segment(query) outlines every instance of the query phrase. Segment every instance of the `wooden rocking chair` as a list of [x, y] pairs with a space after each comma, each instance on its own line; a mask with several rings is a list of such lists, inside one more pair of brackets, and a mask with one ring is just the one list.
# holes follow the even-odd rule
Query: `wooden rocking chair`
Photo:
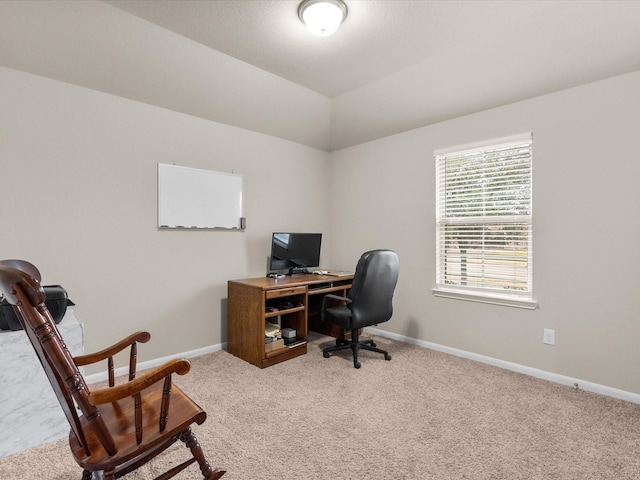
[[[191, 450], [192, 457], [163, 474], [155, 480], [168, 480], [197, 460], [203, 476], [207, 480], [220, 478], [226, 471], [212, 468], [207, 461], [191, 428], [192, 423], [203, 424], [207, 414], [172, 382], [172, 373], [185, 374], [191, 369], [188, 360], [173, 360], [136, 377], [137, 343], [149, 342], [150, 336], [148, 332], [138, 332], [102, 351], [92, 354], [72, 357], [63, 340], [45, 304], [46, 295], [40, 284], [41, 276], [35, 265], [19, 260], [0, 260], [0, 290], [13, 308], [37, 354], [71, 427], [69, 442], [74, 459], [83, 469], [82, 480], [90, 480], [95, 472], [102, 472], [106, 480], [119, 478], [135, 470], [180, 440]], [[90, 391], [78, 367], [107, 359], [109, 387]], [[130, 348], [129, 381], [115, 386], [113, 356]]]

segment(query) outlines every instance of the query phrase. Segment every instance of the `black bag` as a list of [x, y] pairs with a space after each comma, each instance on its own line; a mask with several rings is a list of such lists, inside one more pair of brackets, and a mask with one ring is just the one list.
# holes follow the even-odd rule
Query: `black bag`
[[[63, 318], [66, 312], [68, 306], [73, 306], [74, 304], [68, 297], [66, 290], [62, 286], [56, 285], [50, 286], [43, 286], [46, 296], [45, 304], [52, 316], [55, 323], [58, 324]], [[5, 298], [0, 296], [3, 299], [0, 302], [0, 330], [22, 330], [22, 326], [15, 313], [11, 305]]]

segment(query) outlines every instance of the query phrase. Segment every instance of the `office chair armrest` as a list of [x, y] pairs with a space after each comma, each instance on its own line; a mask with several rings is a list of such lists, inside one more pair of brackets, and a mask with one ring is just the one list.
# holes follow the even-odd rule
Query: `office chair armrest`
[[74, 361], [77, 366], [83, 366], [95, 363], [112, 357], [123, 350], [138, 342], [145, 343], [150, 340], [150, 334], [147, 332], [143, 332], [139, 331], [131, 335], [111, 346], [98, 352], [83, 355], [75, 356]]
[[321, 307], [321, 311], [323, 311], [327, 308], [329, 299], [330, 300], [336, 302], [345, 302], [347, 305], [351, 303], [351, 301], [349, 298], [340, 296], [333, 294], [327, 294], [323, 297]]
[[89, 399], [93, 405], [97, 405], [114, 402], [138, 394], [150, 386], [170, 376], [174, 373], [181, 375], [188, 373], [190, 369], [190, 361], [182, 359], [178, 360], [174, 359], [154, 369], [144, 373], [135, 379], [123, 384], [96, 390], [89, 393]]

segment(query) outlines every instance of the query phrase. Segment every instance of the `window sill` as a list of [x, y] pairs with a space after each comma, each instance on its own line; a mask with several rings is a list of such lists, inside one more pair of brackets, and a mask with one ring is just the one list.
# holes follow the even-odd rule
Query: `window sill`
[[456, 290], [440, 288], [433, 288], [432, 292], [435, 297], [447, 298], [484, 303], [505, 306], [527, 309], [532, 310], [536, 309], [538, 305], [536, 301], [527, 299], [520, 298], [513, 296], [503, 295], [492, 295], [484, 293], [468, 292], [463, 292]]

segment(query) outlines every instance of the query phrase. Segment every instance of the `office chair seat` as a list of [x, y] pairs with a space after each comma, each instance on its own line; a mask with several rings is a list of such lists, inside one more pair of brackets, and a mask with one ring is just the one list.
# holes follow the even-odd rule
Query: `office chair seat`
[[332, 323], [344, 329], [351, 330], [352, 320], [351, 314], [351, 310], [345, 305], [341, 305], [339, 306], [326, 308], [325, 314], [330, 318]]

